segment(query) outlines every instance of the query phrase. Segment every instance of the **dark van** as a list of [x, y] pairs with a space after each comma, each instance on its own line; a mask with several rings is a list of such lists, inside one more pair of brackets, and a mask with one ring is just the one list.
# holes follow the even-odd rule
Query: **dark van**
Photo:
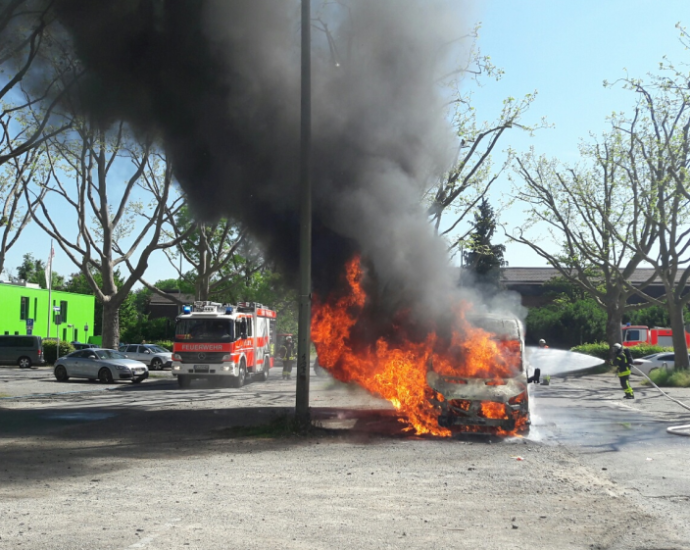
[[42, 340], [40, 336], [0, 335], [0, 364], [16, 364], [21, 368], [30, 368], [33, 364], [44, 365], [46, 361], [44, 357], [42, 345]]

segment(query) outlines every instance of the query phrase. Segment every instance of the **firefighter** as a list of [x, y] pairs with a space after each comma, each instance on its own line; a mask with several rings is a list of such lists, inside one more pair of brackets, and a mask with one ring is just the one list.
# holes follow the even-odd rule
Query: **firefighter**
[[629, 379], [631, 372], [630, 368], [632, 363], [631, 358], [631, 354], [625, 352], [625, 351], [620, 343], [614, 343], [613, 348], [614, 352], [613, 363], [616, 367], [621, 386], [624, 392], [624, 399], [634, 399], [634, 393], [629, 381]]
[[[527, 382], [530, 383], [540, 384], [540, 375], [541, 373], [540, 368], [535, 368], [533, 372], [532, 376], [527, 378]], [[546, 342], [543, 338], [538, 341], [538, 345], [540, 349], [548, 349]]]
[[279, 356], [282, 360], [283, 364], [282, 378], [285, 380], [289, 380], [291, 378], [291, 374], [295, 359], [295, 353], [293, 341], [291, 336], [287, 336], [282, 345], [279, 352]]

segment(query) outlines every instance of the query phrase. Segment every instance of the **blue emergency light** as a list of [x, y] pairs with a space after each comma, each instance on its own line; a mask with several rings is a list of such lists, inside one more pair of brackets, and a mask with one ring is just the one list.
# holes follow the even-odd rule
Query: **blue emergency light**
[[233, 313], [233, 307], [229, 306], [230, 307], [226, 307], [226, 309], [225, 313], [228, 314], [228, 315]]
[[188, 314], [192, 312], [192, 310], [191, 306], [187, 305], [184, 305], [182, 309], [183, 314]]

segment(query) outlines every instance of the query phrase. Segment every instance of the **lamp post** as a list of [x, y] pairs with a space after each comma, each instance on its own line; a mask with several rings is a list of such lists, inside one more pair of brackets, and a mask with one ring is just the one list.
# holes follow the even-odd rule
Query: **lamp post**
[[311, 263], [312, 229], [311, 180], [310, 173], [311, 139], [311, 45], [310, 19], [311, 5], [310, 0], [302, 0], [301, 7], [301, 129], [300, 179], [300, 279], [296, 398], [296, 423], [302, 429], [306, 429], [310, 424], [309, 399], [309, 390], [311, 307]]
[[84, 335], [85, 341], [85, 343], [88, 343], [88, 335], [89, 325], [87, 324], [84, 325], [84, 329], [85, 337]]

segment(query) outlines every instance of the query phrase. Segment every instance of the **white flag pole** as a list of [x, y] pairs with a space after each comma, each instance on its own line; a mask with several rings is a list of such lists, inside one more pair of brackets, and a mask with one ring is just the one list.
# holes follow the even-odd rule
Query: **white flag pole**
[[49, 292], [48, 299], [48, 313], [47, 334], [47, 338], [50, 338], [51, 321], [52, 305], [52, 261], [54, 254], [53, 244], [53, 240], [51, 238], [51, 245], [49, 258], [48, 263], [48, 270], [47, 285]]

